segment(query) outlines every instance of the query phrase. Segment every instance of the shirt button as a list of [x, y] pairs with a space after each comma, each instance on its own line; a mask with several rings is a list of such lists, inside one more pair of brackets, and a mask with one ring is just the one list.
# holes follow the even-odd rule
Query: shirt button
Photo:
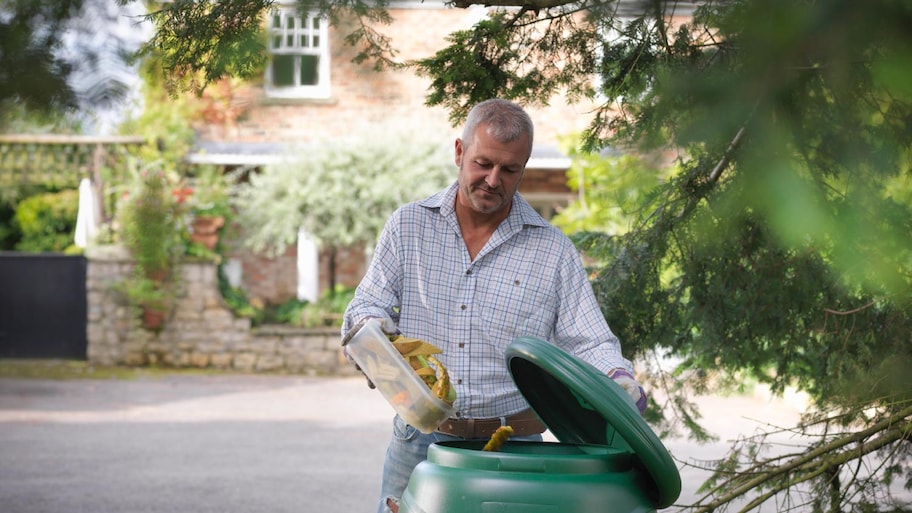
[[458, 346], [459, 348], [463, 348], [465, 347], [465, 343], [459, 343]]
[[462, 384], [463, 380], [461, 379], [457, 379], [457, 384]]
[[467, 306], [464, 304], [460, 306], [461, 310], [466, 310]]
[[471, 270], [467, 270], [465, 274], [467, 275], [471, 275], [472, 273], [472, 271]]

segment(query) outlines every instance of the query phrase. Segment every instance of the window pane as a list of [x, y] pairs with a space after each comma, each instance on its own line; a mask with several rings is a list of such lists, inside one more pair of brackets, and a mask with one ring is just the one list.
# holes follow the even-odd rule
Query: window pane
[[319, 57], [314, 55], [301, 55], [301, 80], [300, 85], [317, 85], [319, 80], [318, 71]]
[[295, 86], [294, 79], [294, 64], [295, 56], [285, 55], [273, 55], [272, 68], [272, 84], [277, 87], [290, 86]]
[[325, 28], [325, 21], [316, 16], [303, 15], [291, 9], [282, 9], [270, 13], [268, 33], [268, 42], [271, 61], [266, 81], [269, 94], [279, 97], [314, 97], [328, 94], [328, 77], [320, 77], [321, 56], [325, 55], [326, 50], [320, 30]]

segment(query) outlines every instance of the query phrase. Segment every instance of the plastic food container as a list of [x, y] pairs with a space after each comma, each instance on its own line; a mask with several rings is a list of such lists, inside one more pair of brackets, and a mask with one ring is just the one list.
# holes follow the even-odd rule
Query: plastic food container
[[435, 396], [431, 390], [390, 342], [387, 336], [382, 330], [378, 320], [371, 319], [349, 340], [346, 346], [348, 353], [396, 412], [404, 421], [425, 433], [433, 433], [441, 423], [452, 415], [454, 411], [453, 406]]
[[399, 513], [533, 512], [538, 513], [646, 513], [670, 506], [680, 496], [681, 484], [678, 469], [665, 448], [639, 414], [631, 399], [622, 388], [593, 366], [545, 341], [531, 337], [519, 337], [505, 352], [506, 363], [516, 385], [560, 443], [507, 441], [498, 452], [482, 451], [485, 441], [450, 441], [433, 443], [429, 448], [428, 458], [415, 468], [400, 502]]

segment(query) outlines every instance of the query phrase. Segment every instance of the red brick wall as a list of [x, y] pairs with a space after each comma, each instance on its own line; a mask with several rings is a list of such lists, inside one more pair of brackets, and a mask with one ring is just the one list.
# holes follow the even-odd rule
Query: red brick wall
[[[337, 249], [335, 257], [335, 274], [336, 284], [348, 287], [356, 287], [366, 271], [368, 261], [362, 246], [351, 248], [343, 248]], [[328, 290], [330, 285], [330, 259], [328, 250], [322, 250], [320, 257], [320, 291]]]
[[[438, 133], [445, 141], [457, 137], [458, 130], [450, 126], [447, 113], [442, 107], [429, 107], [424, 104], [430, 79], [416, 76], [411, 69], [374, 71], [370, 63], [357, 65], [351, 62], [356, 52], [342, 41], [349, 27], [330, 28], [331, 76], [331, 97], [327, 99], [275, 99], [267, 97], [260, 85], [219, 84], [207, 91], [207, 97], [217, 97], [222, 107], [209, 115], [197, 127], [202, 139], [226, 141], [306, 143], [324, 138], [352, 135], [353, 131], [373, 125], [393, 123], [422, 130], [427, 133]], [[433, 55], [446, 44], [445, 36], [455, 30], [468, 28], [473, 20], [471, 10], [421, 8], [417, 9], [397, 9], [390, 11], [396, 22], [380, 29], [392, 37], [392, 44], [399, 52], [397, 59], [401, 62]], [[591, 105], [570, 106], [556, 97], [549, 107], [528, 109], [536, 125], [536, 142], [554, 144], [557, 136], [582, 130], [589, 121]]]
[[242, 274], [242, 287], [252, 302], [258, 302], [264, 304], [279, 304], [297, 297], [297, 250], [296, 246], [291, 246], [281, 255], [275, 258], [246, 251], [238, 252], [235, 256], [241, 260]]

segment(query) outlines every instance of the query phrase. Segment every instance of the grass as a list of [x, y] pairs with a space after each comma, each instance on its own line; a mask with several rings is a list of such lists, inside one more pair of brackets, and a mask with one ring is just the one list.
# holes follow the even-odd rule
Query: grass
[[86, 361], [78, 360], [52, 359], [0, 359], [0, 378], [49, 379], [60, 380], [83, 379], [113, 379], [128, 380], [141, 378], [145, 379], [169, 376], [176, 374], [189, 375], [238, 374], [236, 372], [208, 369], [183, 369], [152, 367], [104, 366], [94, 365]]

